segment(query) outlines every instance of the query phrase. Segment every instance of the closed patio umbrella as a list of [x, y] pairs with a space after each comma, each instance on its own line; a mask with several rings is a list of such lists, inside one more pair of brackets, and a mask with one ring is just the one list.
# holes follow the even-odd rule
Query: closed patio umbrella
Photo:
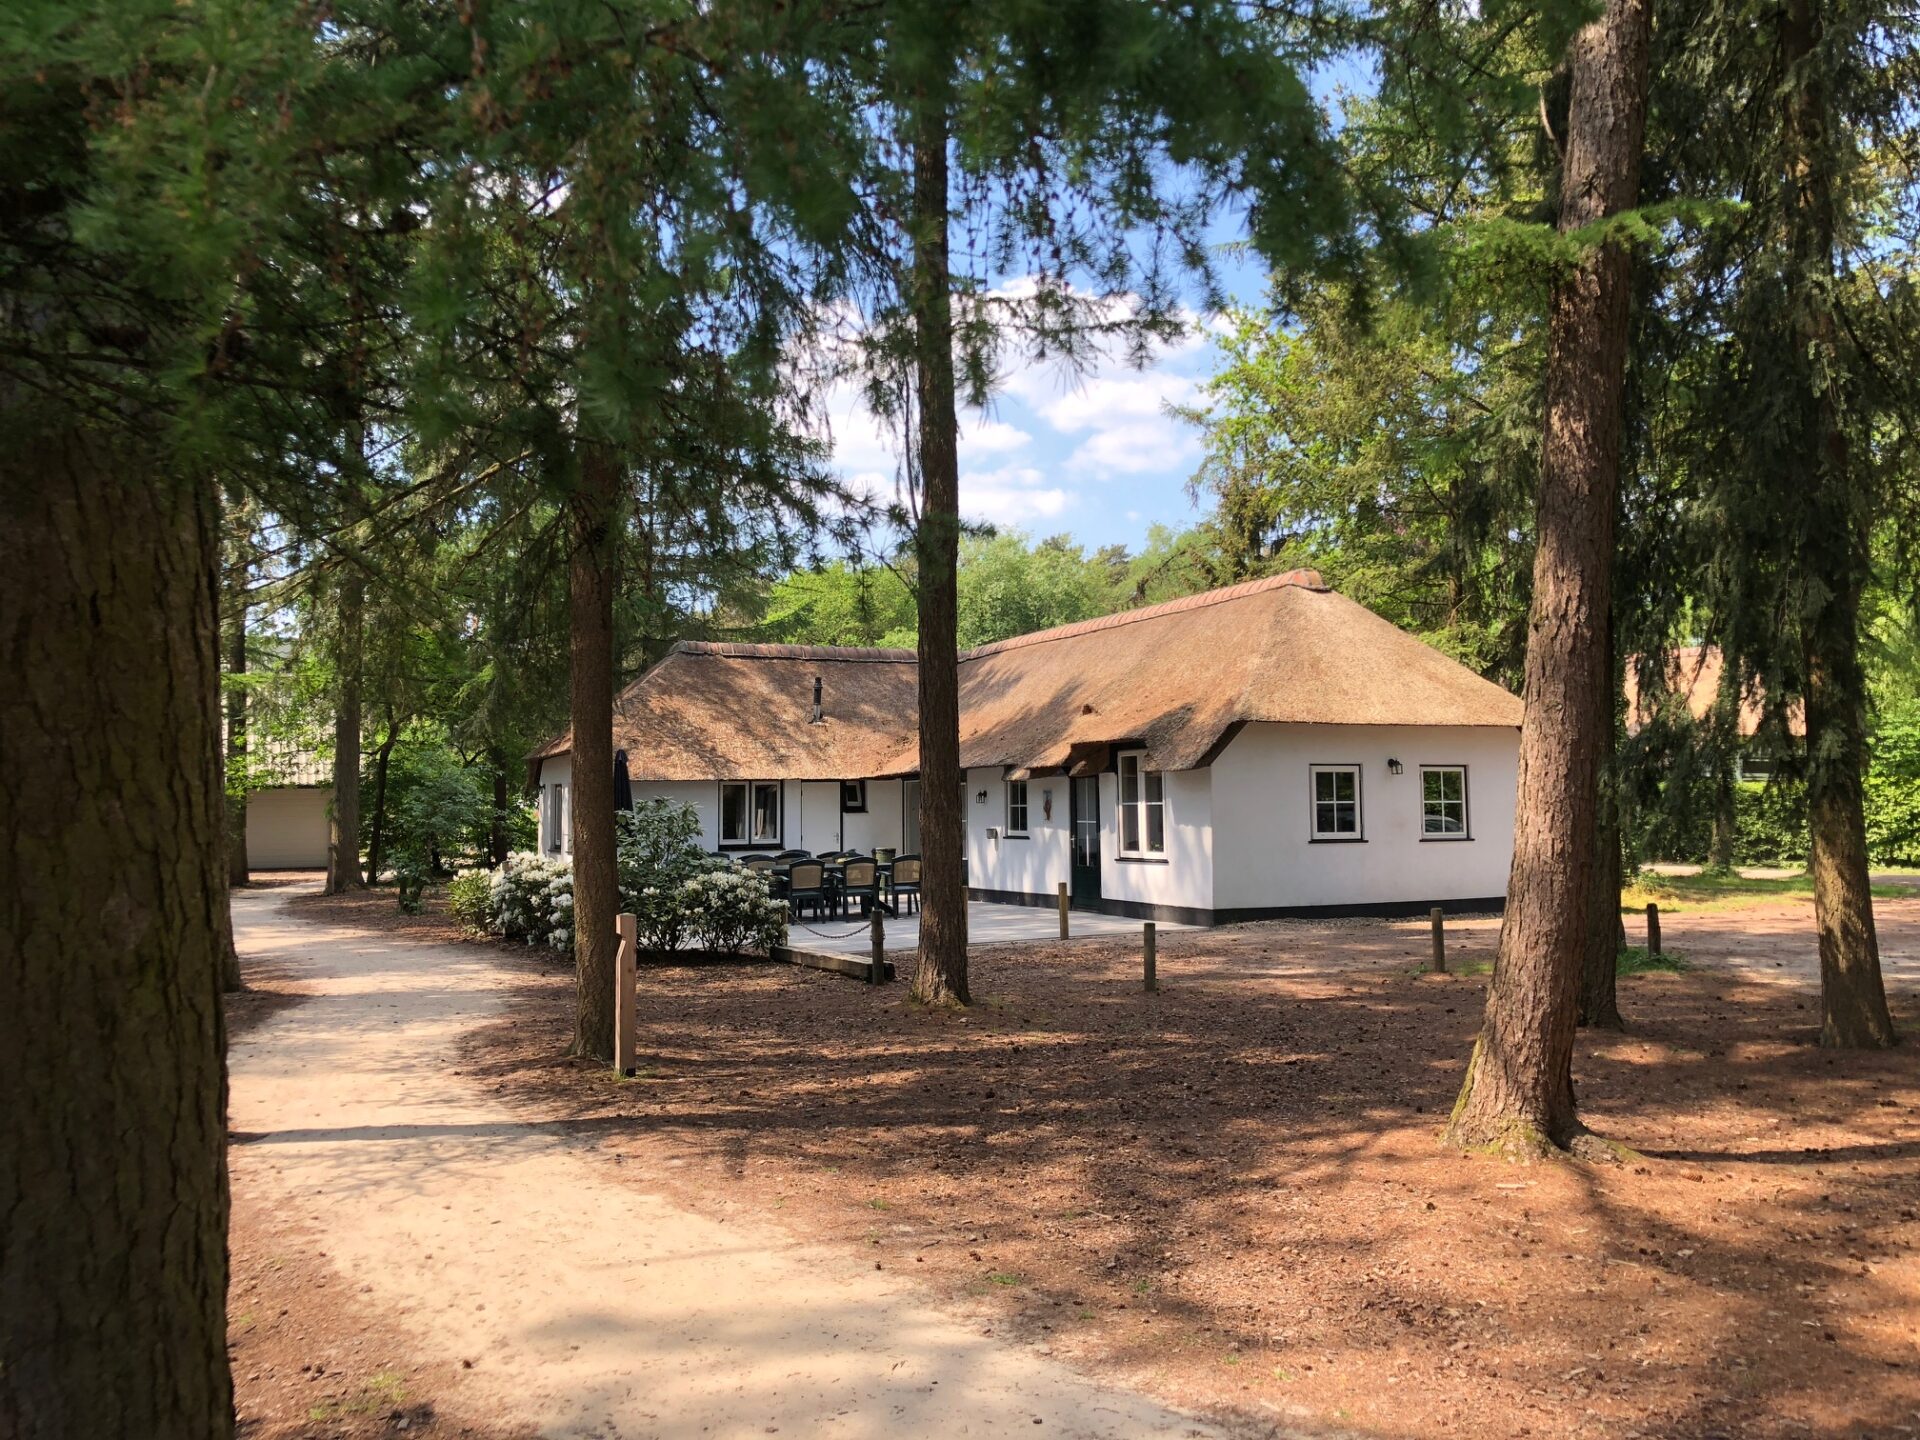
[[633, 798], [626, 750], [617, 749], [614, 758], [614, 803], [616, 810], [632, 811], [633, 807]]

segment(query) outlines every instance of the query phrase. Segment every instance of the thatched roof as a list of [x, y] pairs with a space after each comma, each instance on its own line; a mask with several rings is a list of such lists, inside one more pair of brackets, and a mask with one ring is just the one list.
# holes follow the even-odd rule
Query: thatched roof
[[[1159, 769], [1203, 766], [1247, 722], [1518, 727], [1520, 700], [1325, 585], [1313, 570], [1292, 573], [1016, 638], [965, 653], [960, 660], [962, 764], [1030, 771], [1099, 767], [1112, 745], [1141, 745]], [[615, 706], [615, 745], [626, 748], [633, 779], [658, 781], [742, 777], [817, 779], [873, 777], [917, 773], [915, 656], [909, 651], [684, 643], [621, 694]], [[823, 721], [809, 724], [814, 678], [822, 679]], [[571, 741], [564, 735], [535, 756], [566, 753]]]
[[[1681, 699], [1695, 720], [1706, 720], [1717, 703], [1722, 682], [1723, 655], [1717, 646], [1688, 646], [1675, 649], [1667, 655], [1664, 680], [1666, 692]], [[1657, 701], [1653, 694], [1641, 696], [1637, 660], [1630, 660], [1626, 668], [1624, 691], [1629, 727], [1637, 729], [1652, 719]], [[1757, 681], [1746, 684], [1739, 697], [1738, 735], [1749, 739], [1758, 732], [1765, 715], [1765, 697]], [[1796, 701], [1787, 706], [1787, 731], [1796, 738], [1805, 734], [1803, 707]]]

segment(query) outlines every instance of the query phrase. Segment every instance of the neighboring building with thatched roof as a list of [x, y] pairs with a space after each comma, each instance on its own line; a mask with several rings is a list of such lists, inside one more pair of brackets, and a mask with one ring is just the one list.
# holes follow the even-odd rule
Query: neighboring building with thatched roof
[[1679, 706], [1695, 724], [1706, 724], [1722, 704], [1729, 706], [1738, 747], [1735, 757], [1735, 774], [1741, 778], [1761, 779], [1772, 774], [1776, 763], [1772, 749], [1784, 745], [1798, 747], [1805, 739], [1804, 706], [1796, 699], [1787, 705], [1784, 716], [1784, 740], [1777, 729], [1769, 738], [1760, 735], [1767, 718], [1766, 695], [1758, 680], [1726, 675], [1722, 651], [1715, 645], [1677, 647], [1665, 655], [1661, 685], [1641, 691], [1639, 657], [1629, 657], [1624, 674], [1624, 695], [1628, 733], [1636, 733], [1652, 723], [1665, 705]]
[[[1314, 571], [1299, 571], [985, 646], [961, 656], [962, 763], [969, 885], [975, 898], [1048, 904], [1066, 881], [1078, 906], [1147, 918], [1213, 923], [1285, 914], [1406, 912], [1500, 906], [1510, 860], [1520, 709], [1518, 698], [1325, 586]], [[626, 752], [635, 795], [664, 795], [695, 806], [711, 849], [731, 851], [919, 849], [916, 662], [912, 651], [684, 642], [617, 697], [613, 741]], [[571, 737], [563, 735], [530, 758], [542, 802], [542, 846], [566, 849]]]

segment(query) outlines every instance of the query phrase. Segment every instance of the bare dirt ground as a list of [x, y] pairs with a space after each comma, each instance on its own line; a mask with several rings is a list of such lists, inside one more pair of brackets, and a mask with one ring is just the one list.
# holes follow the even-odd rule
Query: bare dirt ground
[[[420, 927], [328, 923], [326, 906], [289, 905], [284, 894], [250, 889], [233, 900], [244, 971], [277, 1000], [233, 1042], [230, 1163], [236, 1211], [231, 1309], [238, 1409], [250, 1440], [388, 1435], [606, 1437], [796, 1434], [849, 1437], [1034, 1433], [1089, 1440], [1145, 1435], [1217, 1435], [1215, 1429], [1121, 1387], [1097, 1382], [928, 1298], [926, 1290], [861, 1250], [825, 1243], [775, 1215], [715, 1197], [698, 1209], [626, 1180], [592, 1124], [551, 1123], [512, 1107], [495, 1082], [460, 1062], [461, 1041], [512, 1006], [516, 977], [497, 948], [417, 940]], [[338, 903], [345, 916], [376, 913], [358, 899]]]
[[[1105, 941], [975, 951], [971, 1011], [925, 1011], [887, 988], [784, 967], [654, 970], [642, 973], [641, 1080], [560, 1058], [569, 1026], [572, 976], [521, 948], [493, 950], [520, 977], [514, 1004], [467, 1041], [467, 1064], [527, 1117], [591, 1134], [604, 1173], [702, 1212], [768, 1217], [911, 1277], [1049, 1355], [1253, 1433], [1636, 1437], [1920, 1435], [1920, 1054], [1819, 1051], [1809, 905], [1793, 899], [1671, 920], [1666, 943], [1693, 956], [1693, 971], [1622, 979], [1627, 1035], [1582, 1034], [1575, 1072], [1589, 1123], [1642, 1153], [1626, 1166], [1518, 1166], [1443, 1152], [1436, 1141], [1476, 1029], [1497, 921], [1452, 922], [1454, 976], [1424, 976], [1425, 925], [1278, 923], [1162, 936], [1163, 994], [1141, 994], [1135, 946]], [[1920, 899], [1877, 906], [1899, 1024], [1920, 1036]]]

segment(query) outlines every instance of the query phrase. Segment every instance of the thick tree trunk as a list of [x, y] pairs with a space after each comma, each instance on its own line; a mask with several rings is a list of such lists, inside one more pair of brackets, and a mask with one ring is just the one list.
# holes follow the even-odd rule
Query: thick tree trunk
[[[1822, 1045], [1879, 1049], [1897, 1043], [1882, 980], [1864, 834], [1864, 799], [1866, 679], [1859, 655], [1859, 611], [1870, 560], [1871, 514], [1856, 476], [1834, 379], [1824, 375], [1806, 414], [1805, 448], [1812, 506], [1810, 534], [1800, 553], [1809, 568], [1803, 627], [1810, 853], [1822, 981]], [[1829, 154], [1838, 117], [1831, 114], [1817, 56], [1822, 24], [1813, 0], [1790, 0], [1782, 12], [1782, 55], [1796, 88], [1788, 109], [1786, 173], [1791, 190], [1789, 216], [1802, 350], [1815, 368], [1843, 365], [1829, 290], [1834, 273], [1835, 211]]]
[[234, 1433], [224, 1314], [227, 1281], [224, 1034], [219, 991], [227, 891], [219, 733], [216, 497], [168, 482], [155, 466], [85, 433], [34, 434], [5, 382], [0, 385], [0, 650], [7, 682], [0, 690], [0, 815], [0, 1050], [6, 1069], [0, 1172], [0, 1434], [15, 1440], [137, 1436], [144, 1440], [200, 1440]]
[[365, 888], [360, 859], [361, 801], [362, 662], [364, 641], [364, 578], [351, 566], [340, 582], [337, 615], [334, 753], [326, 893], [335, 894]]
[[[1622, 244], [1592, 250], [1555, 283], [1551, 296], [1545, 426], [1512, 863], [1499, 951], [1483, 1024], [1447, 1134], [1455, 1145], [1496, 1147], [1521, 1155], [1569, 1145], [1581, 1134], [1571, 1080], [1571, 1059], [1592, 892], [1599, 765], [1612, 723], [1606, 642], [1628, 332], [1631, 254]], [[1636, 204], [1645, 115], [1651, 0], [1608, 0], [1602, 18], [1582, 30], [1570, 47], [1572, 83], [1559, 228], [1569, 233]]]
[[577, 1018], [571, 1054], [608, 1061], [613, 1057], [618, 878], [615, 845], [612, 722], [614, 662], [613, 607], [621, 470], [616, 454], [603, 445], [583, 441], [580, 448], [579, 483], [569, 507], [570, 706], [573, 744], [571, 787]]
[[911, 994], [925, 1003], [969, 1003], [962, 772], [960, 764], [957, 641], [958, 465], [948, 237], [947, 122], [943, 104], [929, 103], [919, 119], [913, 150], [914, 260], [912, 300], [916, 337], [917, 458], [921, 484], [921, 508], [917, 530], [919, 732], [921, 785], [922, 902], [918, 962]]
[[385, 735], [375, 754], [373, 814], [370, 828], [366, 872], [370, 882], [377, 883], [386, 862], [386, 828], [387, 808], [386, 801], [391, 755], [397, 740], [397, 724], [390, 708], [386, 717]]
[[[243, 785], [247, 751], [247, 694], [239, 685], [228, 689], [225, 699], [226, 728], [225, 747], [228, 875], [230, 885], [243, 886], [249, 882], [250, 870], [247, 848], [247, 794]], [[239, 583], [230, 593], [226, 616], [227, 670], [234, 677], [244, 676], [248, 669], [245, 604], [239, 593], [245, 587], [244, 570]]]

